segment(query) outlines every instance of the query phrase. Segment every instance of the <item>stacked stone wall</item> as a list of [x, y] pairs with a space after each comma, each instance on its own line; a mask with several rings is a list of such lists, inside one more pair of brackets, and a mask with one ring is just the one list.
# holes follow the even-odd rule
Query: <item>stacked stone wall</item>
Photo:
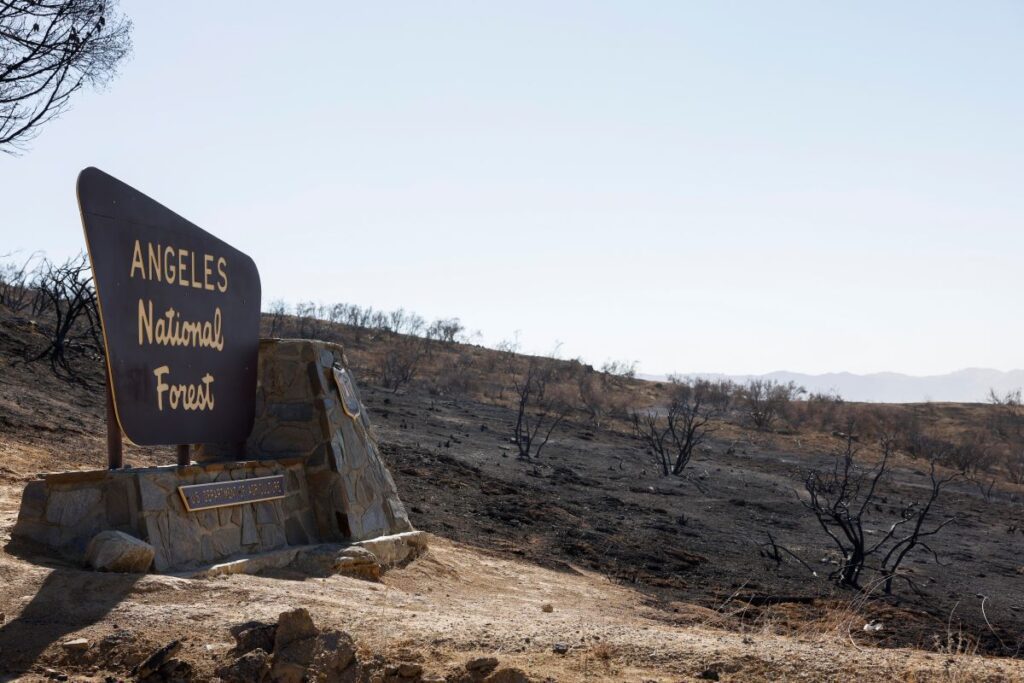
[[335, 367], [351, 372], [341, 346], [331, 343], [300, 340], [263, 340], [260, 347], [255, 426], [246, 444], [246, 453], [259, 458], [299, 457], [305, 459], [307, 476], [321, 537], [325, 540], [360, 540], [413, 530], [392, 478], [381, 458], [365, 407], [353, 419], [344, 410], [334, 376]]
[[[92, 537], [103, 530], [120, 530], [150, 543], [155, 549], [154, 567], [159, 571], [188, 569], [232, 557], [278, 549], [287, 545], [303, 545], [319, 541], [301, 460], [267, 462], [240, 462], [182, 468], [162, 467], [45, 475], [27, 486], [13, 537], [50, 547], [68, 558], [80, 559]], [[185, 507], [177, 488], [181, 486], [277, 475], [285, 476], [285, 498], [190, 512]]]
[[20, 511], [12, 536], [29, 540], [73, 557], [82, 555], [88, 543], [95, 534], [105, 530], [117, 530], [140, 538], [144, 530], [138, 513], [138, 488], [133, 477], [124, 470], [114, 477], [110, 471], [91, 471], [49, 474], [28, 483], [24, 489]]
[[[182, 469], [164, 468], [137, 476], [140, 495], [140, 514], [145, 530], [144, 538], [157, 550], [154, 565], [159, 570], [174, 568], [178, 569], [211, 563], [225, 558], [274, 550], [289, 545], [303, 545], [318, 541], [319, 537], [313, 516], [304, 470], [300, 461], [243, 462], [190, 467]], [[250, 479], [278, 474], [284, 475], [286, 496], [282, 499], [228, 506], [191, 512], [186, 511], [178, 490], [178, 486]]]

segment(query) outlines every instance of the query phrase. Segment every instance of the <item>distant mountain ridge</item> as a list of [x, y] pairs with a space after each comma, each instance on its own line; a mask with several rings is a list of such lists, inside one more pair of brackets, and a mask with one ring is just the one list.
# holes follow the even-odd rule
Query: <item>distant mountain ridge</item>
[[[891, 372], [883, 372], [860, 375], [846, 372], [820, 374], [816, 375], [784, 371], [773, 372], [762, 375], [729, 375], [717, 373], [683, 373], [687, 377], [699, 377], [713, 379], [728, 379], [738, 382], [745, 382], [753, 378], [760, 378], [786, 382], [792, 381], [812, 392], [826, 393], [835, 392], [847, 400], [854, 401], [892, 403], [914, 403], [927, 401], [976, 403], [986, 401], [991, 389], [1002, 395], [1024, 387], [1024, 370], [1002, 371], [984, 368], [969, 368], [941, 375], [915, 376]], [[668, 376], [640, 375], [643, 380], [664, 381]]]

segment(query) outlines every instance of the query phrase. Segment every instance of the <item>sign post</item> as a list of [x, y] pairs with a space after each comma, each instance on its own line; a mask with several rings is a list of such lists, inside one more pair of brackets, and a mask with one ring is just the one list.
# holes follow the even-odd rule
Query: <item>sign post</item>
[[191, 443], [231, 444], [245, 441], [253, 425], [261, 295], [259, 274], [252, 259], [126, 184], [97, 169], [88, 167], [77, 178], [78, 199], [96, 287], [107, 359], [108, 413], [108, 466], [112, 469], [122, 466], [121, 433], [138, 445], [176, 445], [178, 466], [189, 466]]
[[191, 464], [190, 453], [190, 446], [186, 444], [181, 444], [177, 446], [177, 465], [179, 468], [183, 467], [187, 467]]
[[114, 406], [113, 393], [108, 372], [105, 383], [107, 446], [108, 469], [112, 470], [121, 468], [123, 464], [123, 456], [122, 433], [120, 426], [117, 421]]

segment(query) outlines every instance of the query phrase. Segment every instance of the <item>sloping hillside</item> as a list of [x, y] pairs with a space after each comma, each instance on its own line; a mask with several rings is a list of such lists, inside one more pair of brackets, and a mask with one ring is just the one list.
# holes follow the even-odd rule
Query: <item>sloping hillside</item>
[[[931, 544], [944, 566], [922, 551], [906, 567], [922, 595], [900, 585], [893, 596], [840, 589], [826, 579], [836, 560], [827, 539], [801, 502], [803, 476], [811, 468], [829, 468], [843, 442], [823, 419], [794, 416], [767, 432], [751, 429], [740, 411], [726, 412], [682, 477], [662, 477], [624, 419], [628, 410], [663, 403], [668, 387], [624, 378], [610, 380], [610, 408], [599, 426], [581, 409], [568, 414], [539, 458], [523, 460], [510, 440], [516, 417], [506, 369], [525, 358], [455, 343], [435, 342], [411, 381], [395, 391], [378, 386], [382, 358], [409, 338], [325, 324], [319, 334], [345, 343], [384, 452], [415, 525], [437, 536], [433, 554], [373, 586], [344, 579], [298, 581], [298, 577], [239, 577], [193, 582], [152, 577], [120, 586], [118, 580], [5, 553], [0, 559], [5, 586], [0, 603], [8, 623], [0, 633], [0, 653], [11, 668], [35, 659], [81, 673], [63, 656], [60, 641], [80, 632], [92, 636], [158, 622], [147, 636], [155, 642], [190, 633], [188, 651], [200, 670], [211, 671], [232, 622], [272, 616], [291, 606], [307, 606], [388, 660], [416, 659], [440, 674], [476, 653], [493, 654], [535, 676], [569, 680], [676, 680], [712, 669], [723, 679], [844, 679], [853, 669], [874, 680], [941, 678], [1011, 680], [1024, 674], [1013, 658], [1024, 623], [1019, 589], [1024, 520], [1019, 489], [994, 468], [992, 483], [957, 479], [936, 506], [936, 518], [957, 517]], [[58, 379], [45, 362], [19, 362], [43, 342], [39, 323], [0, 312], [0, 541], [10, 536], [21, 488], [37, 471], [99, 467], [104, 463], [100, 360], [83, 356], [73, 359], [84, 384]], [[924, 462], [901, 452], [881, 490], [867, 533], [876, 534], [903, 502], [920, 497], [928, 478]], [[988, 407], [951, 405], [892, 408], [952, 435], [985, 423]], [[127, 449], [128, 464], [172, 463], [173, 449]], [[98, 604], [66, 605], [67, 594], [97, 596]], [[810, 567], [785, 554], [773, 559], [768, 535]], [[553, 652], [555, 643], [569, 644], [568, 655]], [[868, 442], [864, 457], [877, 457]], [[968, 656], [978, 651], [998, 660]]]

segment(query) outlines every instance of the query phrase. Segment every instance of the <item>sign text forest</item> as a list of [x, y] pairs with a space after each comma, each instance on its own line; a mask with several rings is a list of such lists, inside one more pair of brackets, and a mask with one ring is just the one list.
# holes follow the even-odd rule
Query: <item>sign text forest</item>
[[123, 432], [138, 445], [244, 442], [253, 424], [260, 311], [260, 280], [253, 260], [136, 190], [97, 169], [89, 167], [78, 178], [78, 198], [96, 284], [116, 413]]

